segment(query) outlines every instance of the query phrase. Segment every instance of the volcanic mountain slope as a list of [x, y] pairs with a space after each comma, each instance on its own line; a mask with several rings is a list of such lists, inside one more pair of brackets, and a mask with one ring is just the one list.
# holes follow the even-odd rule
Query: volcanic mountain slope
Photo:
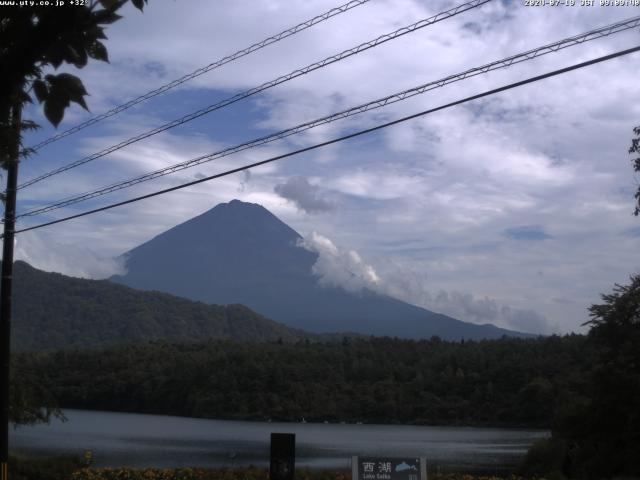
[[525, 334], [502, 329], [490, 324], [478, 325], [464, 322], [367, 290], [354, 293], [335, 287], [320, 286], [311, 269], [319, 256], [299, 246], [301, 236], [260, 205], [234, 200], [218, 206], [159, 235], [125, 254], [127, 275], [111, 277], [113, 281], [144, 290], [156, 290], [212, 304], [242, 304], [285, 325], [314, 332], [350, 331], [369, 335], [411, 338], [428, 338], [435, 335], [447, 340], [498, 338], [504, 335], [521, 336]]

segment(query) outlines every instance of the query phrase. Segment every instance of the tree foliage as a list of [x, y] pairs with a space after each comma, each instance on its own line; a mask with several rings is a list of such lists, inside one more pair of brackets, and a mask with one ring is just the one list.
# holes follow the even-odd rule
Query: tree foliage
[[583, 394], [590, 366], [585, 336], [572, 335], [564, 337], [455, 342], [434, 340], [414, 341], [386, 338], [354, 339], [340, 343], [279, 343], [243, 344], [224, 342], [184, 345], [161, 343], [87, 350], [66, 350], [44, 354], [22, 354], [15, 359], [26, 368], [45, 373], [48, 385], [62, 406], [89, 409], [178, 415], [224, 419], [300, 421], [303, 417], [309, 421], [459, 425], [525, 426], [550, 427], [559, 401], [573, 394]]
[[608, 478], [620, 475], [640, 475], [640, 459], [637, 454], [640, 446], [640, 343], [640, 274], [632, 277], [629, 285], [616, 285], [612, 293], [603, 295], [603, 302], [590, 307], [591, 320], [587, 324], [591, 326], [588, 337], [592, 365], [585, 396], [568, 398], [558, 416], [553, 434], [555, 438], [564, 441], [566, 446], [565, 474], [581, 478]]
[[[97, 0], [68, 8], [57, 8], [47, 5], [28, 5], [4, 6], [0, 18], [0, 165], [3, 169], [14, 164], [14, 179], [17, 174], [15, 162], [19, 160], [16, 154], [21, 148], [21, 155], [26, 156], [33, 152], [22, 148], [22, 133], [26, 130], [37, 128], [36, 123], [30, 120], [23, 120], [21, 115], [24, 105], [35, 100], [42, 104], [46, 118], [57, 128], [72, 101], [88, 110], [85, 98], [88, 94], [81, 80], [75, 75], [68, 73], [44, 73], [57, 69], [65, 63], [80, 69], [88, 63], [89, 58], [108, 62], [107, 50], [102, 42], [106, 37], [103, 27], [121, 18], [116, 12], [129, 0]], [[30, 423], [48, 420], [51, 414], [56, 412], [51, 400], [40, 379], [26, 375], [13, 375], [10, 397], [10, 418], [15, 423]], [[132, 0], [133, 4], [141, 10], [147, 0]]]
[[602, 295], [603, 303], [590, 308], [592, 319], [589, 323], [592, 327], [589, 334], [596, 347], [597, 362], [593, 378], [592, 404], [589, 410], [589, 428], [585, 440], [589, 457], [588, 470], [595, 475], [615, 474], [640, 475], [640, 458], [637, 453], [640, 446], [640, 274], [632, 277], [629, 285], [616, 285], [613, 294]]
[[9, 421], [15, 425], [24, 425], [47, 422], [52, 415], [60, 419], [65, 419], [51, 391], [46, 386], [48, 382], [44, 379], [41, 372], [31, 370], [16, 362], [12, 362], [11, 369], [11, 379], [10, 400]]
[[[80, 78], [70, 73], [44, 73], [52, 68], [56, 70], [65, 63], [80, 69], [87, 65], [89, 59], [108, 61], [107, 49], [102, 41], [107, 38], [104, 32], [105, 26], [121, 18], [116, 12], [129, 0], [100, 0], [68, 8], [54, 8], [50, 6], [26, 6], [4, 7], [0, 19], [0, 164], [5, 167], [11, 156], [11, 145], [16, 141], [12, 115], [17, 109], [21, 110], [23, 106], [36, 100], [43, 105], [46, 118], [56, 127], [61, 121], [66, 108], [73, 102], [88, 110], [85, 98], [88, 94]], [[31, 121], [23, 121], [18, 128], [19, 135], [26, 129], [35, 128], [36, 124]], [[132, 0], [133, 4], [141, 10], [147, 0]]]
[[[629, 151], [630, 154], [635, 154], [638, 156], [633, 160], [633, 165], [635, 172], [640, 172], [640, 126], [633, 128], [633, 131], [636, 136], [632, 141]], [[634, 215], [640, 215], [640, 186], [635, 194], [636, 204]]]

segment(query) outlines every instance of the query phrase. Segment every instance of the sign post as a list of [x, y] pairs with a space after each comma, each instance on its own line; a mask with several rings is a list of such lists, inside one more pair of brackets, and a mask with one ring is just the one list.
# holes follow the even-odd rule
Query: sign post
[[294, 480], [295, 474], [295, 434], [287, 433], [271, 433], [271, 447], [270, 470], [270, 480]]
[[362, 457], [354, 456], [352, 459], [352, 480], [427, 480], [426, 462], [426, 458], [422, 457], [418, 458], [414, 457]]

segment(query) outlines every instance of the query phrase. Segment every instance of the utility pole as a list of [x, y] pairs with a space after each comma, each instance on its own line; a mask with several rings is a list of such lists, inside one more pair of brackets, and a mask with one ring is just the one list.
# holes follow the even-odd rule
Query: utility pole
[[4, 218], [3, 253], [0, 286], [0, 383], [1, 387], [0, 396], [0, 449], [0, 480], [8, 480], [9, 415], [10, 402], [9, 398], [10, 384], [10, 346], [12, 285], [15, 223], [17, 184], [21, 127], [21, 105], [16, 101], [12, 107], [11, 117], [13, 134], [8, 137], [13, 144], [9, 147], [9, 155], [5, 166], [7, 171], [7, 181]]

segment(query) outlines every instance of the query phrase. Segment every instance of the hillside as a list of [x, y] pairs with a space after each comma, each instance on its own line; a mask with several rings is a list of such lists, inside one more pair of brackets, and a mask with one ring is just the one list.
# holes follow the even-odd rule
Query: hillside
[[283, 326], [260, 315], [241, 305], [218, 306], [196, 302], [159, 292], [144, 292], [106, 281], [99, 281], [74, 278], [55, 273], [47, 273], [36, 269], [23, 262], [16, 262], [14, 269], [12, 340], [14, 350], [30, 350], [55, 349], [66, 347], [89, 347], [121, 344], [144, 343], [157, 340], [192, 343], [212, 339], [225, 339], [243, 342], [270, 341], [297, 341], [313, 335]]
[[260, 205], [234, 200], [225, 204], [221, 204], [202, 214], [162, 233], [125, 254], [127, 273], [111, 280], [139, 289], [160, 291], [212, 304], [243, 304], [260, 313], [289, 326], [319, 333], [349, 330], [365, 335], [388, 336], [407, 338], [429, 338], [435, 335], [448, 340], [499, 338], [503, 336], [527, 336], [521, 333], [502, 329], [490, 324], [478, 325], [457, 320], [366, 289], [354, 293], [338, 287], [321, 286], [312, 271], [318, 255], [299, 246], [300, 235]]

